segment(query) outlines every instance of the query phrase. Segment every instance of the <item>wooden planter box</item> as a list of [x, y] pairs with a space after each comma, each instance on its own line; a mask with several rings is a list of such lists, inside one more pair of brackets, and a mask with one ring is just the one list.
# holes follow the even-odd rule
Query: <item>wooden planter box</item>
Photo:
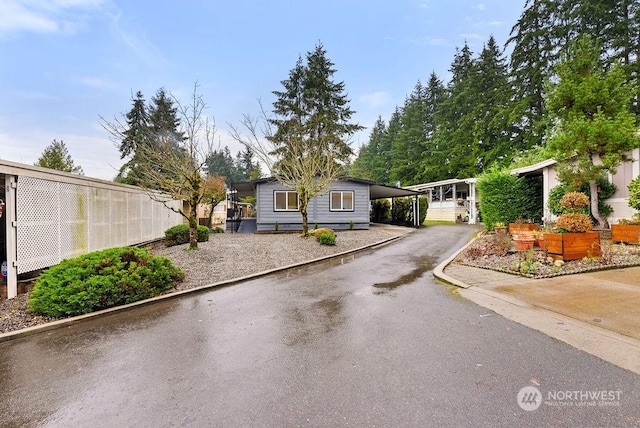
[[521, 231], [536, 231], [540, 229], [540, 225], [539, 224], [531, 223], [510, 223], [508, 227], [509, 227], [509, 234], [513, 235], [513, 234], [518, 232]]
[[616, 224], [611, 226], [611, 238], [613, 242], [622, 242], [630, 244], [640, 245], [640, 225], [624, 224]]
[[598, 232], [591, 231], [582, 233], [544, 233], [544, 242], [549, 256], [557, 260], [577, 260], [586, 257], [597, 257], [601, 256], [600, 238]]

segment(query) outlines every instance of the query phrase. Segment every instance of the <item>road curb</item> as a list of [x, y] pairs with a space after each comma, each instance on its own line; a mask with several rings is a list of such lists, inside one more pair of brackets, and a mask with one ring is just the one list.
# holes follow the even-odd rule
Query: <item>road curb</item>
[[119, 312], [122, 312], [148, 305], [161, 301], [178, 298], [188, 294], [196, 293], [206, 291], [214, 288], [227, 286], [261, 277], [278, 272], [285, 271], [306, 265], [310, 265], [333, 259], [337, 259], [352, 254], [369, 249], [375, 249], [400, 239], [414, 231], [409, 231], [402, 235], [395, 236], [370, 244], [336, 254], [317, 258], [280, 267], [261, 272], [197, 287], [165, 294], [136, 302], [83, 315], [63, 319], [40, 325], [30, 327], [10, 332], [0, 334], [0, 343], [55, 329], [69, 326], [84, 321]]
[[475, 241], [478, 237], [476, 236], [470, 241], [465, 245], [455, 252], [448, 258], [435, 267], [433, 271], [433, 276], [437, 279], [449, 284], [462, 288], [466, 289], [471, 287], [474, 285], [469, 285], [462, 281], [452, 277], [444, 273], [444, 269], [462, 252]]

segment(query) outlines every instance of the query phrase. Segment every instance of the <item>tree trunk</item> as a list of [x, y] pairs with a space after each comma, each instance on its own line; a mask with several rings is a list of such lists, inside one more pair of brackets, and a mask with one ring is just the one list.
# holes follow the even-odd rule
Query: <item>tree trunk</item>
[[213, 199], [211, 202], [211, 208], [208, 217], [208, 226], [211, 230], [212, 228], [212, 219], [214, 211]]
[[592, 215], [598, 222], [598, 229], [604, 229], [608, 228], [608, 224], [606, 220], [601, 215], [599, 212], [598, 203], [598, 188], [597, 183], [594, 179], [589, 182], [590, 193], [591, 211]]
[[189, 216], [189, 225], [190, 229], [189, 234], [190, 239], [189, 246], [189, 250], [194, 250], [198, 249], [197, 232], [197, 214], [196, 207], [192, 207], [191, 212]]
[[307, 206], [305, 203], [301, 203], [300, 208], [300, 212], [302, 216], [302, 237], [307, 237], [308, 235], [308, 217]]

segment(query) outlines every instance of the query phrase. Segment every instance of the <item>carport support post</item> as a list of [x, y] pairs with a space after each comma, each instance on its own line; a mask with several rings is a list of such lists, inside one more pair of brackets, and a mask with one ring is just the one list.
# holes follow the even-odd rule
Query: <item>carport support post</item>
[[4, 214], [6, 217], [6, 232], [7, 278], [7, 298], [13, 298], [17, 296], [17, 252], [16, 205], [16, 177], [7, 175], [5, 178], [5, 207]]
[[420, 215], [419, 208], [419, 202], [418, 195], [415, 195], [413, 201], [413, 222], [414, 227], [419, 228], [420, 226], [420, 222], [419, 213]]

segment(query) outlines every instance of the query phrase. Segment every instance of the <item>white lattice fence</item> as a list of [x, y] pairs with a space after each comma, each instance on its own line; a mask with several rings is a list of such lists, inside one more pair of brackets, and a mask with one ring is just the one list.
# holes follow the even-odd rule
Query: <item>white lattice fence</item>
[[[73, 257], [88, 252], [118, 246], [130, 245], [164, 237], [165, 230], [169, 227], [182, 222], [181, 216], [164, 207], [161, 203], [153, 201], [144, 193], [114, 188], [94, 187], [47, 180], [19, 175], [16, 192], [17, 224], [17, 252], [18, 274], [44, 268], [55, 264], [65, 258]], [[175, 206], [179, 208], [180, 202], [175, 200]]]

